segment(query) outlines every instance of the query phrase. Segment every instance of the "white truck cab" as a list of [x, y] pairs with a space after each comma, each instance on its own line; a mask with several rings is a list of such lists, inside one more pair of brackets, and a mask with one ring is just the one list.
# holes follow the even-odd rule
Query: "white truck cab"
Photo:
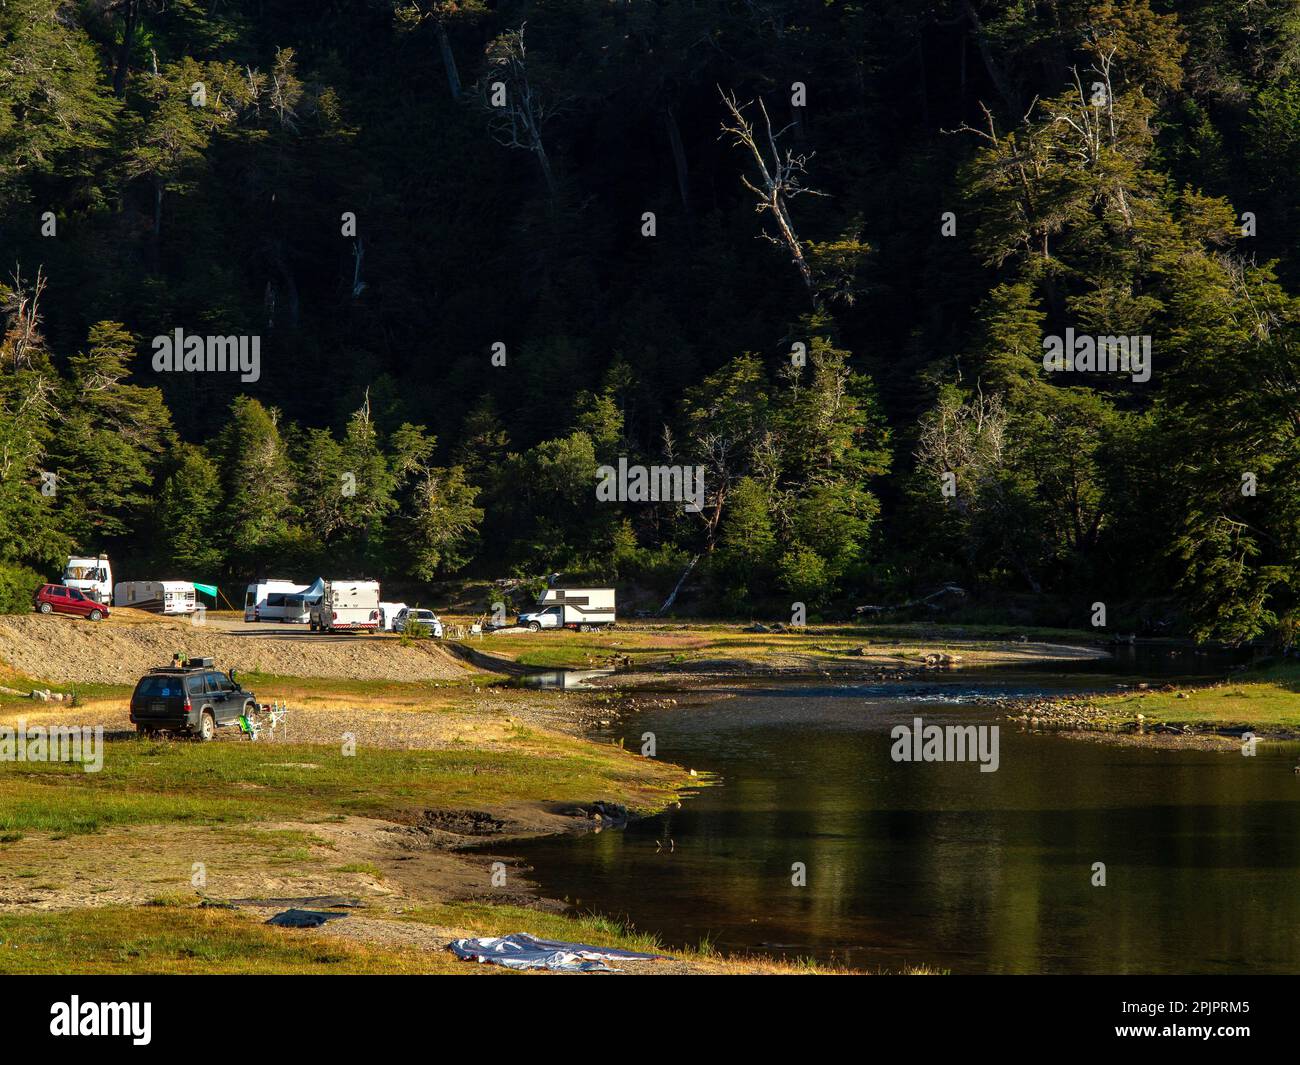
[[91, 598], [105, 604], [111, 603], [113, 592], [112, 570], [107, 556], [101, 555], [95, 557], [80, 557], [72, 556], [68, 558], [61, 584], [78, 589]]

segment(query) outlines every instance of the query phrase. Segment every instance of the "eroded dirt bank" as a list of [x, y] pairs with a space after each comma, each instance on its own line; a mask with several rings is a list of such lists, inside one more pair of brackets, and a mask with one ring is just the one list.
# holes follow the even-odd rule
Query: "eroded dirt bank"
[[0, 616], [0, 660], [22, 675], [57, 683], [134, 683], [148, 668], [167, 664], [177, 650], [194, 657], [213, 657], [220, 668], [288, 676], [351, 679], [429, 680], [467, 677], [469, 669], [430, 640], [402, 646], [397, 639], [340, 634], [310, 638], [307, 633], [290, 637], [232, 634], [212, 625], [197, 626], [162, 618], [127, 619], [135, 611], [122, 611], [99, 623], [63, 616], [22, 615]]

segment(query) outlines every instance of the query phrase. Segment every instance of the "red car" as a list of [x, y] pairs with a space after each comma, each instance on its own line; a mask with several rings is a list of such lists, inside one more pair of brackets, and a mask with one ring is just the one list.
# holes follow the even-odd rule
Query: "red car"
[[91, 598], [79, 589], [71, 587], [51, 584], [46, 584], [39, 589], [34, 598], [34, 607], [39, 613], [46, 614], [54, 612], [72, 614], [88, 618], [93, 621], [98, 621], [110, 614], [107, 605]]

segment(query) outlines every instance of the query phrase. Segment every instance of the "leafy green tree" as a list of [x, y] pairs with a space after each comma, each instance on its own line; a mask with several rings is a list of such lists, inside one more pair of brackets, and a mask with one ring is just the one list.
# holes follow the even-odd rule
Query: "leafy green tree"
[[158, 564], [175, 568], [177, 572], [195, 577], [214, 576], [226, 569], [225, 540], [218, 518], [222, 508], [220, 474], [215, 464], [196, 445], [180, 444], [175, 457], [174, 468], [163, 481], [159, 490], [155, 516], [158, 544], [155, 552]]
[[69, 359], [70, 376], [57, 401], [62, 414], [52, 447], [58, 478], [57, 511], [64, 529], [84, 551], [102, 548], [105, 540], [121, 539], [140, 526], [152, 503], [155, 472], [174, 437], [170, 413], [159, 390], [126, 383], [136, 356], [136, 340], [120, 322], [100, 322], [91, 327], [86, 350]]
[[54, 506], [58, 487], [57, 474], [49, 467], [48, 452], [59, 411], [56, 402], [57, 379], [50, 362], [41, 328], [40, 299], [45, 287], [41, 274], [31, 286], [16, 278], [13, 288], [0, 284], [0, 312], [5, 326], [0, 334], [0, 561], [25, 561], [46, 566], [58, 564], [71, 545], [71, 539], [58, 521]]
[[104, 91], [100, 58], [83, 27], [69, 17], [65, 5], [49, 0], [13, 0], [0, 7], [0, 67], [6, 74], [0, 81], [0, 207], [31, 199], [33, 179], [55, 176], [74, 182], [84, 182], [94, 177], [99, 160], [109, 147], [119, 110], [117, 101]]
[[137, 127], [126, 163], [128, 177], [145, 179], [151, 188], [153, 216], [152, 243], [155, 270], [161, 241], [164, 197], [168, 192], [181, 193], [193, 188], [196, 173], [206, 165], [207, 151], [214, 135], [230, 127], [260, 89], [257, 80], [246, 78], [235, 64], [203, 64], [189, 57], [145, 75], [137, 88], [148, 107]]
[[413, 492], [410, 512], [404, 524], [408, 539], [406, 544], [411, 556], [410, 574], [427, 580], [460, 570], [471, 558], [477, 530], [484, 517], [484, 511], [474, 504], [480, 490], [466, 481], [463, 469], [456, 467], [445, 468], [427, 467], [418, 473]]
[[742, 477], [734, 489], [712, 562], [712, 571], [725, 597], [739, 610], [751, 604], [754, 593], [762, 594], [774, 571], [778, 547], [778, 539], [767, 491], [761, 483], [751, 477]]
[[231, 405], [228, 418], [215, 443], [222, 480], [222, 501], [218, 512], [220, 524], [226, 535], [228, 566], [259, 575], [278, 560], [302, 551], [307, 542], [294, 501], [296, 494], [292, 466], [278, 426], [279, 413], [246, 396], [238, 396]]

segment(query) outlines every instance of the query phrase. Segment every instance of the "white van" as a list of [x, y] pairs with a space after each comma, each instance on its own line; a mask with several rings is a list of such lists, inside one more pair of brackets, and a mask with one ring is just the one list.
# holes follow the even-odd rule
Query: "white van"
[[193, 583], [180, 581], [125, 581], [117, 584], [114, 589], [113, 605], [117, 607], [130, 607], [168, 615], [181, 615], [194, 613], [196, 609], [196, 592]]
[[310, 624], [313, 631], [363, 630], [378, 631], [380, 624], [380, 584], [376, 581], [325, 581], [323, 587], [323, 593], [320, 600], [310, 608]]
[[269, 621], [308, 624], [311, 606], [320, 599], [324, 583], [319, 579], [311, 585], [302, 585], [293, 581], [268, 579], [249, 584], [246, 593], [244, 608], [244, 621], [249, 622]]

